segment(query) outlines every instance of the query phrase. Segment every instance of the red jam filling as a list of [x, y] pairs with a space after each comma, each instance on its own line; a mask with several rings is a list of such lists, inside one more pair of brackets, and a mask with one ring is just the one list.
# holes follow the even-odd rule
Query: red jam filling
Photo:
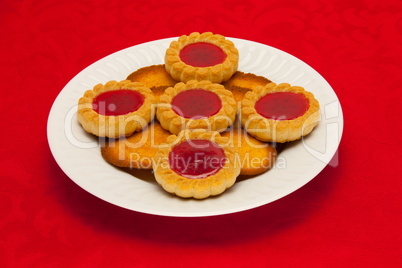
[[219, 47], [213, 44], [205, 42], [198, 42], [187, 45], [180, 50], [180, 57], [183, 62], [189, 65], [196, 67], [204, 67], [213, 66], [224, 62], [227, 56], [225, 52]]
[[172, 108], [175, 113], [185, 118], [190, 118], [194, 119], [207, 118], [214, 115], [219, 112], [222, 107], [222, 103], [219, 97], [215, 93], [201, 89], [194, 89], [181, 92], [174, 97], [172, 101]]
[[256, 102], [255, 107], [256, 111], [261, 115], [266, 118], [276, 120], [291, 120], [301, 116], [308, 110], [309, 106], [309, 102], [307, 98], [302, 94], [291, 92], [276, 92], [264, 96]]
[[93, 100], [92, 107], [98, 114], [108, 116], [115, 116], [127, 114], [135, 111], [139, 109], [142, 105], [144, 101], [144, 96], [136, 91], [125, 89], [121, 89], [119, 90], [115, 90], [104, 92], [99, 95]]
[[186, 178], [195, 179], [205, 178], [217, 173], [224, 165], [226, 160], [226, 157], [223, 149], [213, 142], [208, 140], [187, 140], [175, 146], [169, 154], [169, 164], [171, 169], [176, 173]]

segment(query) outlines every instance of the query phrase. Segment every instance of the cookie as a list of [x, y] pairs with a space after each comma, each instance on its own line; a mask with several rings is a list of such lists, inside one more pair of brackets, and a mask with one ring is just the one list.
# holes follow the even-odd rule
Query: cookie
[[177, 40], [172, 42], [166, 52], [165, 57], [165, 66], [168, 73], [176, 80], [183, 82], [187, 82], [191, 80], [207, 80], [217, 84], [227, 80], [237, 71], [239, 59], [239, 53], [233, 42], [220, 35], [209, 32], [202, 33], [194, 32], [189, 35], [183, 35]]
[[172, 135], [168, 137], [167, 141], [170, 146], [160, 149], [157, 155], [158, 165], [153, 165], [154, 174], [157, 182], [161, 185], [164, 190], [168, 192], [184, 198], [189, 198], [202, 199], [221, 194], [227, 189], [233, 186], [240, 172], [240, 168], [235, 162], [235, 150], [231, 145], [229, 138], [221, 137], [218, 132], [209, 132], [205, 130], [198, 129], [193, 131], [185, 130], [176, 135]]
[[140, 83], [124, 80], [119, 82], [115, 81], [110, 81], [105, 84], [99, 84], [94, 86], [92, 90], [87, 90], [78, 102], [78, 111], [77, 115], [79, 123], [81, 124], [85, 131], [100, 137], [117, 138], [124, 136], [128, 136], [135, 132], [140, 131], [147, 126], [149, 122], [153, 119], [156, 99], [149, 88]]
[[230, 79], [222, 83], [226, 89], [231, 91], [234, 96], [236, 101], [241, 101], [246, 93], [260, 87], [262, 87], [271, 82], [268, 78], [262, 76], [258, 76], [252, 73], [245, 73], [240, 71], [236, 71]]
[[173, 134], [177, 134], [184, 129], [205, 129], [211, 131], [223, 131], [234, 122], [237, 110], [237, 103], [234, 99], [232, 93], [228, 91], [221, 85], [206, 80], [202, 81], [192, 80], [186, 83], [179, 82], [173, 87], [166, 89], [164, 95], [160, 96], [158, 106], [156, 112], [156, 116], [163, 128], [169, 131]]
[[159, 97], [163, 95], [165, 91], [168, 87], [169, 86], [157, 86], [159, 87], [154, 87], [151, 89], [156, 99], [157, 104], [159, 101]]
[[320, 118], [320, 108], [319, 103], [312, 93], [299, 86], [292, 86], [286, 83], [278, 84], [270, 83], [262, 88], [248, 92], [242, 101], [241, 116], [241, 123], [248, 133], [261, 141], [276, 142], [285, 142], [297, 140], [304, 136], [308, 135], [317, 125]]
[[113, 140], [106, 141], [101, 147], [101, 153], [104, 159], [109, 163], [118, 167], [123, 167], [139, 169], [151, 169], [153, 164], [157, 161], [154, 157], [159, 149], [160, 145], [166, 143], [166, 138], [172, 134], [163, 129], [157, 121], [153, 121], [150, 125], [141, 132], [135, 133], [129, 137]]
[[166, 70], [164, 64], [154, 65], [144, 67], [137, 70], [128, 75], [127, 80], [135, 82], [139, 82], [150, 88], [152, 90], [159, 87], [167, 87], [174, 86], [178, 81], [174, 80], [171, 76]]
[[265, 143], [258, 140], [247, 134], [243, 129], [239, 128], [240, 129], [235, 129], [222, 133], [221, 136], [229, 138], [233, 143], [233, 145], [236, 150], [236, 164], [241, 167], [240, 174], [243, 175], [257, 175], [263, 173], [272, 168], [275, 162], [277, 154], [276, 148], [269, 143]]

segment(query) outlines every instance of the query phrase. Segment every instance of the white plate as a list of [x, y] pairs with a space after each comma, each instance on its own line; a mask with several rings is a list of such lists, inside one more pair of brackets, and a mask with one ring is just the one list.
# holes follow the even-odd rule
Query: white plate
[[190, 217], [226, 214], [254, 208], [274, 201], [291, 193], [304, 185], [320, 173], [327, 164], [337, 165], [336, 159], [330, 162], [338, 147], [343, 129], [343, 116], [339, 100], [331, 87], [321, 75], [305, 63], [293, 56], [275, 48], [255, 42], [233, 38], [227, 38], [234, 42], [240, 53], [239, 70], [264, 76], [277, 83], [285, 82], [303, 87], [314, 94], [321, 104], [321, 120], [315, 130], [305, 138], [290, 145], [281, 153], [274, 168], [264, 174], [238, 182], [231, 188], [220, 196], [202, 200], [182, 199], [166, 193], [154, 180], [149, 171], [138, 171], [131, 175], [112, 166], [103, 160], [96, 137], [86, 133], [79, 125], [76, 118], [77, 102], [84, 92], [98, 83], [104, 83], [110, 80], [124, 80], [127, 75], [141, 67], [163, 63], [164, 54], [171, 41], [178, 38], [168, 38], [137, 45], [114, 53], [90, 65], [74, 77], [63, 89], [54, 102], [49, 115], [47, 130], [49, 146], [55, 159], [63, 171], [77, 184], [90, 193], [108, 202], [130, 210], [157, 215]]

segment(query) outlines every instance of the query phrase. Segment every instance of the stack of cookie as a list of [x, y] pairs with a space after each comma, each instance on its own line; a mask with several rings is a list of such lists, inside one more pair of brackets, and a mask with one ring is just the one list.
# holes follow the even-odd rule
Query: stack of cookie
[[238, 71], [239, 53], [234, 44], [223, 36], [207, 32], [181, 36], [178, 40], [172, 42], [166, 52], [164, 64], [148, 66], [134, 71], [123, 82], [111, 81], [103, 85], [96, 85], [92, 90], [88, 90], [79, 101], [78, 120], [86, 131], [100, 137], [106, 137], [107, 141], [101, 145], [102, 156], [108, 162], [118, 167], [153, 170], [157, 182], [167, 191], [181, 197], [201, 199], [221, 194], [235, 183], [239, 175], [258, 175], [273, 167], [277, 154], [277, 144], [299, 139], [311, 132], [318, 123], [319, 113], [319, 104], [312, 94], [299, 87], [292, 86], [288, 84], [276, 84], [264, 77]]

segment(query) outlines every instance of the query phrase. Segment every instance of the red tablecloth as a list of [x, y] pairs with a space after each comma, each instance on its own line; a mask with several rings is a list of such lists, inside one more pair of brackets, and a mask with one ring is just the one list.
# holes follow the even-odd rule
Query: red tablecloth
[[[402, 57], [402, 3], [396, 0], [324, 1], [205, 1], [102, 1], [55, 1], [9, 1], [0, 2], [1, 66], [1, 128], [2, 142], [0, 158], [1, 177], [0, 200], [0, 267], [155, 267], [162, 265], [183, 267], [402, 267], [401, 236], [401, 124], [400, 120]], [[345, 126], [335, 165], [326, 167], [315, 179], [297, 191], [275, 202], [247, 211], [221, 216], [194, 218], [180, 218], [149, 215], [120, 208], [103, 201], [81, 189], [61, 171], [50, 152], [46, 135], [47, 118], [52, 103], [65, 84], [84, 68], [99, 59], [118, 50], [148, 41], [187, 34], [194, 31], [210, 31], [224, 35], [260, 42], [283, 50], [305, 61], [326, 78], [338, 95], [344, 112]]]

